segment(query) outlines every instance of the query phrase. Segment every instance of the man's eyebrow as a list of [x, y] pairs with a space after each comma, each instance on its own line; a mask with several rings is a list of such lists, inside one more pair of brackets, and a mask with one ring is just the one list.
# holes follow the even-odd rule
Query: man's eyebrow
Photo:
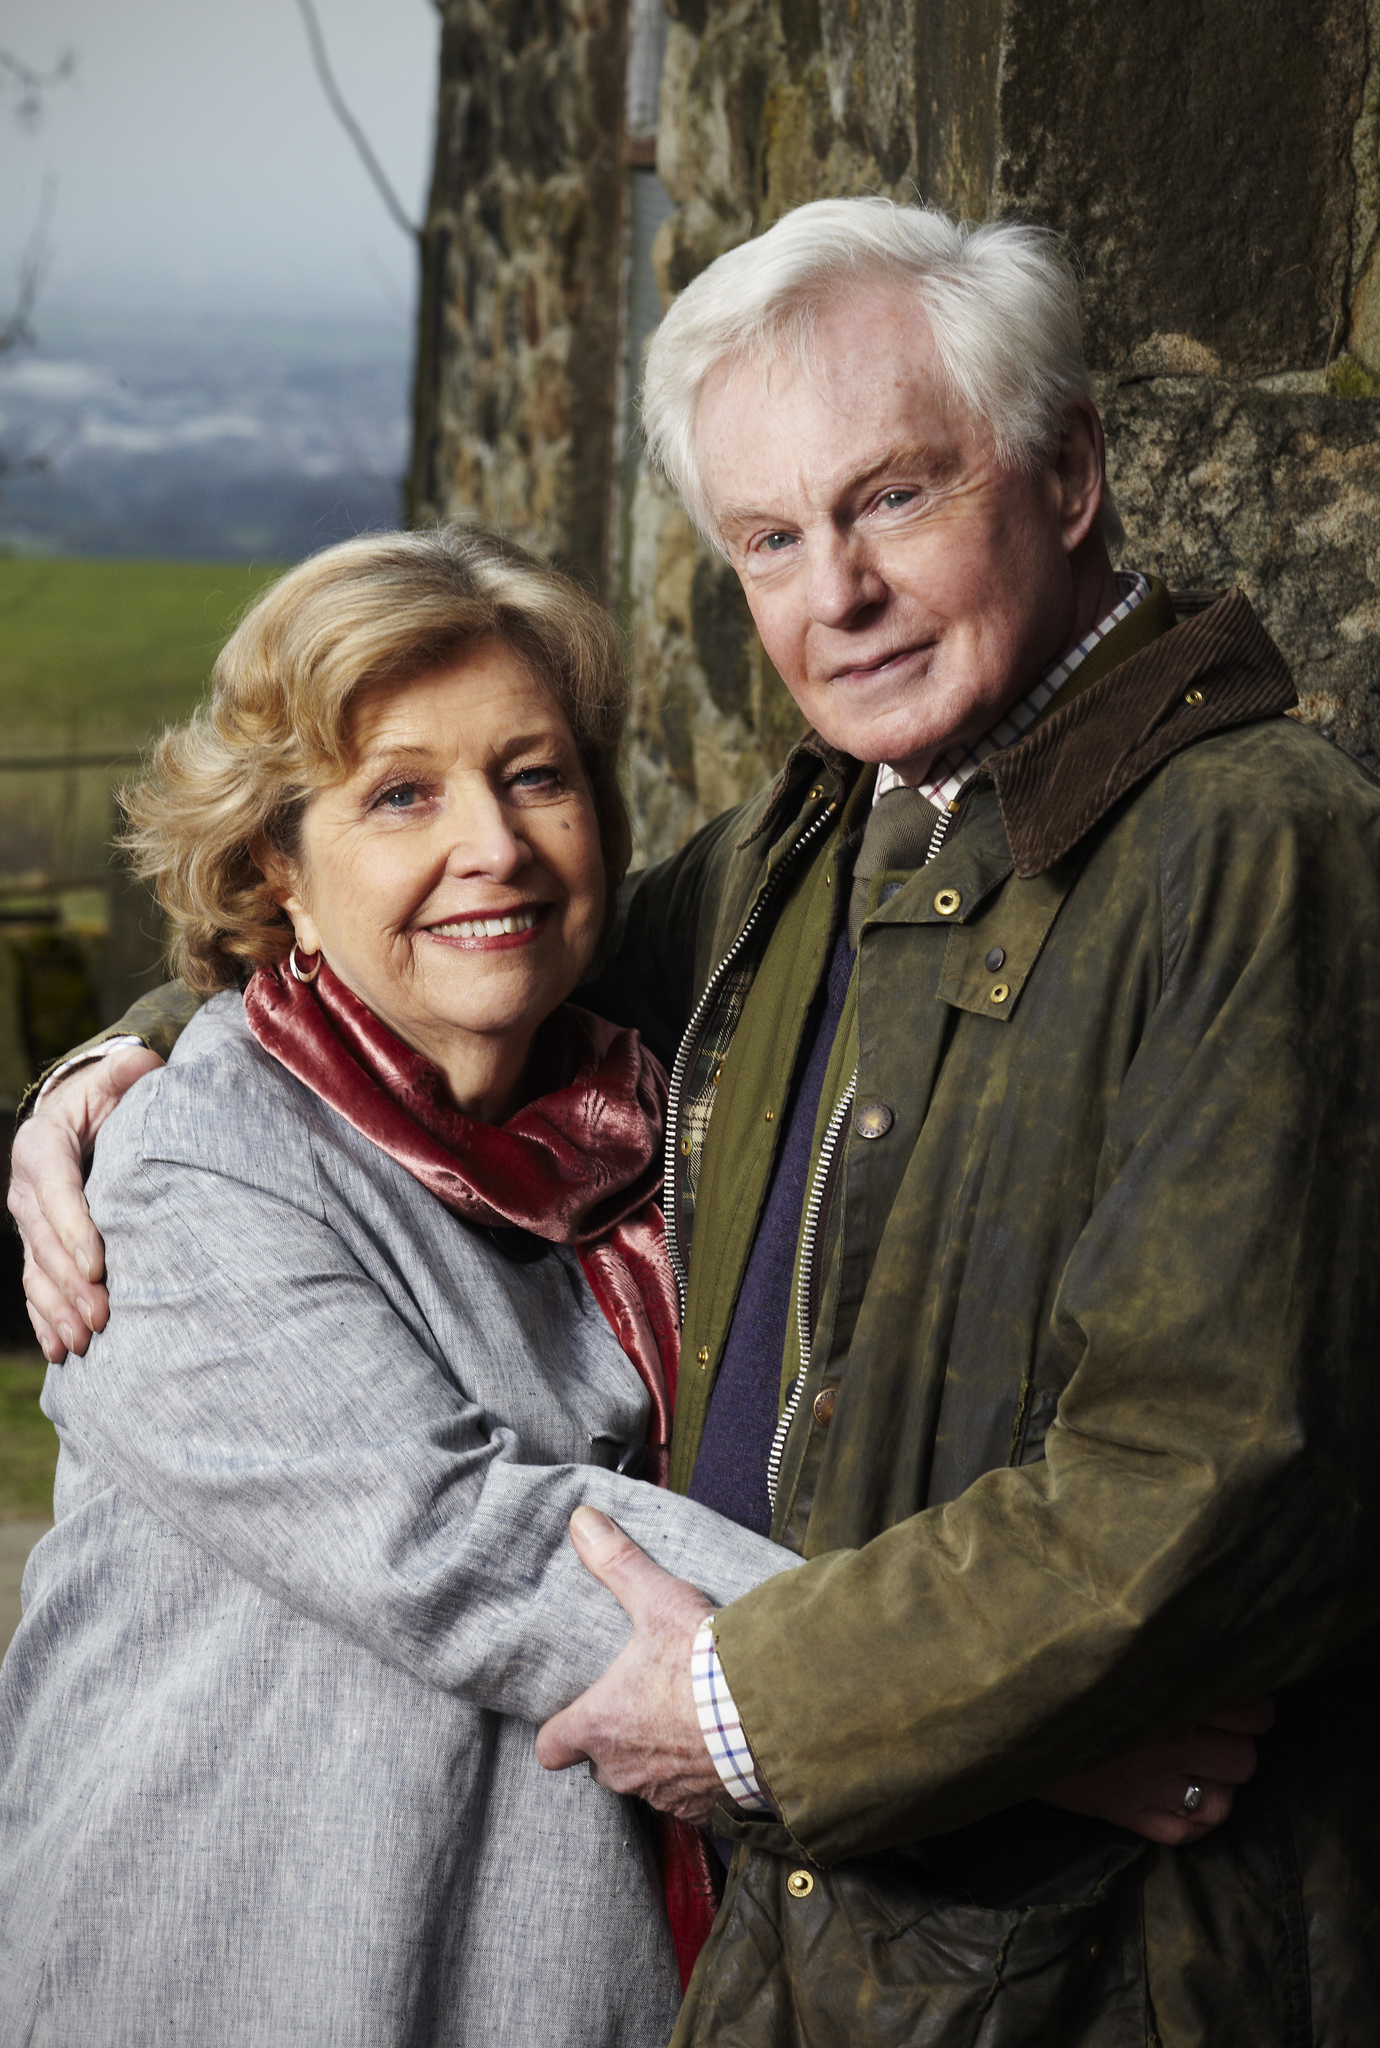
[[862, 494], [887, 473], [913, 477], [926, 482], [938, 481], [952, 474], [962, 460], [955, 449], [937, 451], [929, 444], [894, 444], [874, 460], [850, 475], [840, 495]]

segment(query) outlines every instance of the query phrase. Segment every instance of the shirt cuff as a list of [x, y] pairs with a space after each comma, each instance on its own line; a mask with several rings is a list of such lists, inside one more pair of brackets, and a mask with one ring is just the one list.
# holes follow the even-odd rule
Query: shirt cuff
[[145, 1045], [147, 1041], [134, 1034], [122, 1034], [103, 1041], [98, 1047], [60, 1063], [45, 1078], [33, 1099], [30, 1113], [38, 1109], [50, 1089], [71, 1073], [103, 1058], [117, 1050]]
[[766, 1813], [776, 1811], [756, 1780], [754, 1761], [719, 1659], [712, 1628], [714, 1616], [709, 1615], [701, 1625], [692, 1644], [691, 1665], [692, 1690], [699, 1723], [712, 1761], [729, 1796], [745, 1809]]

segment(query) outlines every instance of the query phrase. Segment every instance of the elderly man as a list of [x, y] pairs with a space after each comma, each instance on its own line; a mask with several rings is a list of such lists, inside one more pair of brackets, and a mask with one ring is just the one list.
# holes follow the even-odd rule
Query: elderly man
[[[807, 1560], [716, 1614], [595, 1517], [576, 1516], [575, 1541], [636, 1623], [606, 1678], [541, 1732], [538, 1753], [712, 1828], [730, 1860], [724, 1901], [686, 2002], [678, 2042], [1277, 2046], [1370, 2040], [1380, 2026], [1374, 1679], [1375, 1190], [1380, 1177], [1380, 799], [1365, 773], [1294, 722], [1288, 670], [1238, 593], [1180, 624], [1162, 583], [1111, 568], [1101, 429], [1080, 360], [1074, 278], [1052, 240], [1019, 225], [960, 230], [935, 213], [861, 200], [808, 206], [717, 263], [677, 301], [653, 344], [645, 403], [650, 450], [740, 577], [765, 647], [812, 726], [768, 795], [719, 820], [629, 891], [616, 951], [590, 1000], [674, 1055], [665, 1203], [685, 1322], [672, 1482]], [[1069, 1768], [1265, 1688], [1281, 1688], [1279, 1726], [1229, 1821], [1206, 1839], [1191, 1819], [1220, 1789], [1167, 1763], [1159, 1846], [1031, 1797]], [[36, 1306], [50, 1337], [75, 1271], [26, 1191]]]

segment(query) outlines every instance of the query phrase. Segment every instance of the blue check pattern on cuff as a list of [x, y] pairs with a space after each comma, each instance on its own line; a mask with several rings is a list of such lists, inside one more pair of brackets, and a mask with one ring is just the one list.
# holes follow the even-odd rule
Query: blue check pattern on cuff
[[757, 1783], [753, 1759], [714, 1643], [712, 1614], [701, 1625], [692, 1644], [691, 1667], [692, 1689], [698, 1719], [711, 1758], [729, 1796], [745, 1808], [766, 1813], [775, 1810]]

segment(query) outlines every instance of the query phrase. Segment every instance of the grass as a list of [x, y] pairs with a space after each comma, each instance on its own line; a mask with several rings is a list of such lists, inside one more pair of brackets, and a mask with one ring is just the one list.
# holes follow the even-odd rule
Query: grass
[[57, 1435], [38, 1405], [47, 1367], [37, 1349], [28, 1352], [0, 1354], [0, 1523], [51, 1517], [53, 1482], [58, 1453]]
[[280, 571], [274, 566], [0, 557], [0, 756], [34, 751], [141, 747], [163, 724], [184, 717], [200, 698], [219, 647], [253, 596]]

